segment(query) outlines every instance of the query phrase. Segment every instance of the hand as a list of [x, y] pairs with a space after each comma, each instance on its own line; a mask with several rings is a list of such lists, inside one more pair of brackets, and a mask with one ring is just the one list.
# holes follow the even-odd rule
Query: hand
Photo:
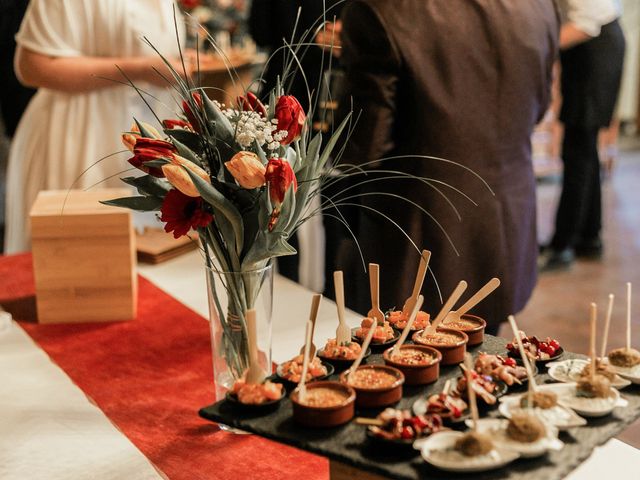
[[334, 22], [326, 22], [323, 29], [319, 31], [315, 38], [315, 42], [322, 48], [329, 51], [338, 59], [341, 55], [341, 38], [342, 22], [338, 20]]

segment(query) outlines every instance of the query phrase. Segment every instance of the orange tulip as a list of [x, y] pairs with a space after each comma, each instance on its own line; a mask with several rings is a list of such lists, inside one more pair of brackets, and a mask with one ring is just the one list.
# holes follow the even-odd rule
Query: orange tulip
[[200, 197], [200, 194], [189, 175], [183, 168], [184, 166], [211, 185], [211, 180], [207, 172], [194, 163], [177, 155], [172, 159], [172, 163], [168, 164], [162, 166], [162, 171], [167, 180], [178, 190], [185, 195], [192, 197]]
[[226, 167], [234, 178], [243, 188], [250, 189], [254, 189], [265, 185], [265, 176], [266, 168], [255, 153], [245, 151], [241, 151], [234, 155], [229, 161], [225, 162]]

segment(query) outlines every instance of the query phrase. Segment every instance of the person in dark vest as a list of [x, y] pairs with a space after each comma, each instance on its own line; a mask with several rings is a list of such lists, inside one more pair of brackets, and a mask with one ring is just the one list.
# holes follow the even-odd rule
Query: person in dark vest
[[[346, 72], [347, 92], [353, 99], [354, 114], [360, 116], [342, 161], [359, 164], [386, 158], [372, 166], [378, 169], [396, 170], [432, 179], [430, 186], [416, 180], [379, 179], [362, 186], [358, 238], [366, 260], [380, 264], [382, 309], [400, 308], [411, 293], [422, 247], [432, 251], [429, 274], [423, 286], [424, 309], [434, 315], [441, 307], [441, 295], [446, 299], [461, 279], [470, 284], [465, 297], [472, 294], [493, 277], [501, 278], [502, 286], [472, 311], [486, 319], [493, 333], [501, 322], [524, 307], [536, 283], [537, 259], [535, 181], [532, 165], [530, 137], [535, 124], [542, 118], [549, 103], [552, 69], [558, 51], [559, 17], [552, 0], [509, 1], [505, 0], [351, 0], [342, 12], [342, 64]], [[370, 308], [367, 278], [361, 269], [349, 273], [347, 299], [362, 314]], [[416, 244], [417, 248], [382, 214], [396, 222]], [[475, 205], [446, 184], [458, 189], [474, 200]], [[459, 163], [423, 158], [419, 156], [432, 156]], [[434, 217], [426, 216], [416, 205], [421, 206]]]
[[555, 231], [548, 249], [541, 258], [541, 269], [550, 270], [569, 267], [576, 257], [599, 258], [603, 251], [601, 236], [602, 224], [600, 166], [598, 150], [598, 133], [601, 128], [610, 126], [620, 87], [625, 47], [625, 39], [618, 21], [620, 7], [615, 0], [563, 0], [559, 2], [563, 20], [560, 39], [562, 73], [561, 78], [562, 103], [560, 118], [564, 125], [562, 156], [564, 166], [562, 192], [556, 215]]

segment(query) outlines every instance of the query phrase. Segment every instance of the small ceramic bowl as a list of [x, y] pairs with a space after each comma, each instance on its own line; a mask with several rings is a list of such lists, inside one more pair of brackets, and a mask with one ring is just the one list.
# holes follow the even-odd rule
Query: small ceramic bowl
[[405, 385], [425, 385], [435, 382], [439, 376], [439, 365], [442, 359], [442, 354], [434, 348], [422, 345], [402, 345], [399, 350], [417, 350], [425, 354], [429, 355], [432, 359], [431, 363], [416, 365], [404, 363], [392, 360], [391, 355], [393, 348], [390, 348], [383, 353], [383, 358], [386, 364], [398, 369], [405, 375]]
[[[317, 356], [320, 357], [323, 363], [327, 363], [333, 366], [336, 372], [341, 372], [345, 370], [351, 366], [356, 359], [345, 359], [333, 357], [328, 357], [324, 355], [324, 350], [321, 349], [317, 352]], [[368, 348], [363, 357], [363, 361], [367, 359], [371, 354], [371, 348]]]
[[467, 346], [470, 347], [483, 343], [484, 339], [484, 334], [487, 323], [483, 318], [473, 315], [466, 314], [462, 315], [460, 323], [456, 322], [446, 323], [445, 326], [446, 328], [460, 331], [464, 333], [468, 336], [468, 341]]
[[348, 422], [354, 417], [356, 394], [355, 390], [349, 386], [336, 381], [318, 381], [306, 385], [308, 395], [315, 390], [322, 389], [331, 390], [339, 393], [344, 397], [344, 401], [338, 404], [329, 406], [313, 406], [300, 403], [298, 397], [300, 391], [296, 390], [290, 396], [293, 408], [293, 418], [295, 422], [301, 425], [309, 427], [320, 428], [334, 427]]
[[441, 365], [445, 366], [458, 364], [464, 361], [464, 356], [466, 352], [466, 345], [468, 341], [468, 336], [462, 331], [439, 327], [436, 333], [445, 333], [453, 335], [457, 338], [457, 342], [450, 344], [444, 344], [430, 341], [430, 340], [422, 337], [423, 331], [416, 332], [412, 337], [414, 343], [431, 347], [439, 351], [442, 355]]
[[343, 372], [340, 376], [340, 382], [353, 388], [356, 392], [356, 406], [363, 408], [375, 408], [388, 406], [397, 403], [402, 397], [402, 386], [405, 380], [403, 373], [399, 369], [384, 365], [367, 365], [358, 367], [357, 371], [366, 371], [381, 372], [392, 375], [396, 379], [393, 383], [387, 386], [381, 387], [367, 388], [359, 387], [347, 382], [347, 377], [351, 370]]
[[[282, 375], [282, 363], [276, 367], [276, 376], [285, 387], [290, 390], [298, 385], [298, 382], [293, 381], [286, 378]], [[334, 374], [335, 370], [334, 366], [330, 363], [321, 360], [322, 365], [326, 368], [327, 374], [307, 380], [307, 384], [308, 383], [325, 380], [329, 377]]]

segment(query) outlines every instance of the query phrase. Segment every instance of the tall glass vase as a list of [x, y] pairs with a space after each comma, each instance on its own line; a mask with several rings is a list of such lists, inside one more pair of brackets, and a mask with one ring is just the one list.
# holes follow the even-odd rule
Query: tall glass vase
[[273, 273], [272, 265], [261, 269], [243, 272], [227, 272], [212, 268], [206, 267], [209, 306], [215, 393], [216, 402], [221, 400], [236, 380], [242, 376], [249, 364], [249, 350], [245, 315], [246, 309], [256, 309], [256, 323], [259, 364], [268, 376], [271, 372]]

